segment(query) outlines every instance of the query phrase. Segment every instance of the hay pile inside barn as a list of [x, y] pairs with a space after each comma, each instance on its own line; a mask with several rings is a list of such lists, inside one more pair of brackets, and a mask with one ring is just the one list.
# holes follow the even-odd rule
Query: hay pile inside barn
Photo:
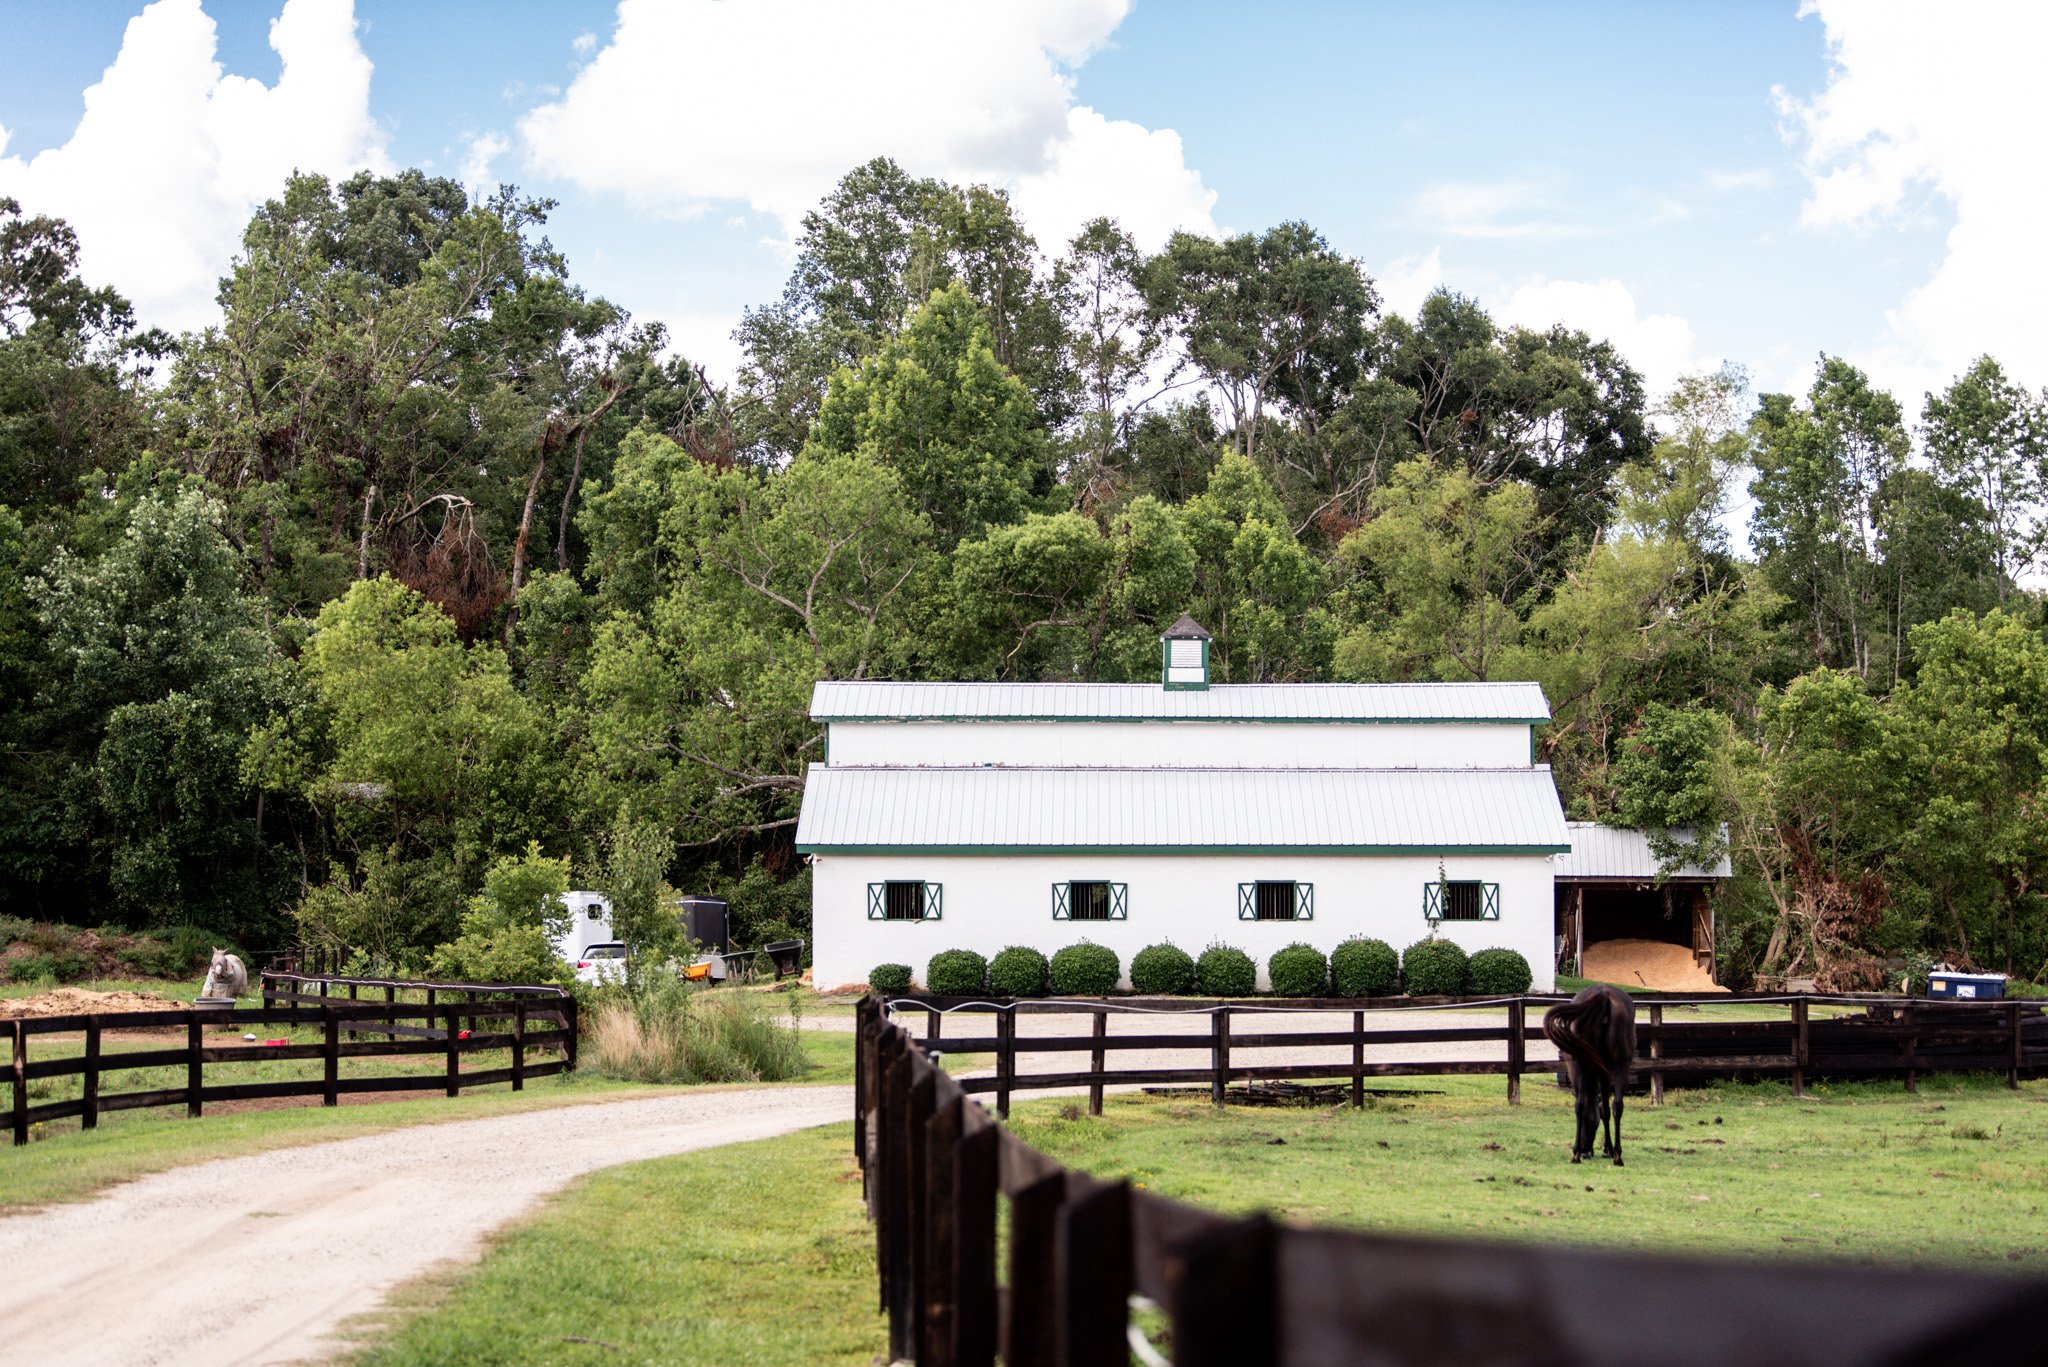
[[1679, 992], [1720, 993], [1729, 990], [1714, 983], [1708, 973], [1698, 966], [1691, 950], [1682, 945], [1643, 939], [1615, 939], [1586, 945], [1583, 958], [1583, 976], [1591, 980], [1627, 987]]

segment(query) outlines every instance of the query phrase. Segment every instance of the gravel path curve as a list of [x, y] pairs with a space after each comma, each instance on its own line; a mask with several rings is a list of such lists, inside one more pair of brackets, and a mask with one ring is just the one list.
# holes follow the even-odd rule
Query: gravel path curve
[[183, 1167], [138, 1179], [93, 1200], [0, 1219], [0, 1358], [42, 1364], [264, 1364], [319, 1359], [335, 1347], [328, 1337], [342, 1320], [374, 1308], [389, 1290], [443, 1262], [476, 1258], [485, 1235], [531, 1210], [541, 1198], [593, 1169], [771, 1136], [850, 1118], [852, 1088], [824, 1086], [690, 1093], [437, 1124]]

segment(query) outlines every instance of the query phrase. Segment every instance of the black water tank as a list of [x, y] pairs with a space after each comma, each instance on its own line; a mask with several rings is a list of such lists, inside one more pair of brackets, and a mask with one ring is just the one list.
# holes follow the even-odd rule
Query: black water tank
[[705, 897], [683, 897], [677, 904], [684, 934], [710, 952], [723, 953], [730, 951], [728, 915], [728, 905], [724, 900]]

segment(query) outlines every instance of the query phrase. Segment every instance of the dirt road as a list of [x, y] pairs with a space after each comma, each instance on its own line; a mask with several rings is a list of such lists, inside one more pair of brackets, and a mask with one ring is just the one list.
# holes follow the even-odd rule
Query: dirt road
[[445, 1261], [473, 1259], [485, 1234], [527, 1213], [543, 1197], [585, 1173], [613, 1165], [781, 1134], [851, 1117], [852, 1088], [833, 1086], [691, 1093], [438, 1124], [184, 1167], [140, 1179], [91, 1201], [0, 1219], [0, 1358], [38, 1364], [168, 1363], [263, 1364], [319, 1359], [333, 1346], [327, 1338], [342, 1320], [373, 1308], [389, 1290]]

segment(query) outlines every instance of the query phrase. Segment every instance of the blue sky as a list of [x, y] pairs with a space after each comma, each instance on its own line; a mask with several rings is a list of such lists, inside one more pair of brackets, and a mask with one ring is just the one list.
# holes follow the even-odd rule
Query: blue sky
[[1174, 227], [1236, 232], [1303, 218], [1379, 277], [1390, 306], [1407, 309], [1436, 284], [1465, 291], [1518, 324], [1564, 321], [1613, 338], [1660, 385], [1686, 370], [1736, 360], [1767, 390], [1802, 385], [1820, 351], [1847, 355], [1909, 400], [1988, 349], [2033, 387], [2048, 381], [2048, 271], [2032, 246], [2043, 190], [2001, 171], [2036, 161], [2048, 110], [2030, 91], [2048, 39], [2047, 5], [1780, 4], [1209, 4], [1106, 1], [826, 4], [813, 0], [420, 4], [376, 0], [181, 0], [63, 6], [0, 0], [0, 192], [78, 223], [90, 272], [132, 295], [152, 322], [202, 326], [246, 212], [294, 166], [340, 173], [364, 164], [508, 180], [562, 202], [550, 230], [584, 284], [670, 326], [683, 349], [728, 370], [732, 322], [779, 289], [796, 220], [840, 172], [869, 155], [892, 154], [915, 171], [1006, 184], [1048, 248], [1090, 212], [1114, 213], [1153, 245]]

